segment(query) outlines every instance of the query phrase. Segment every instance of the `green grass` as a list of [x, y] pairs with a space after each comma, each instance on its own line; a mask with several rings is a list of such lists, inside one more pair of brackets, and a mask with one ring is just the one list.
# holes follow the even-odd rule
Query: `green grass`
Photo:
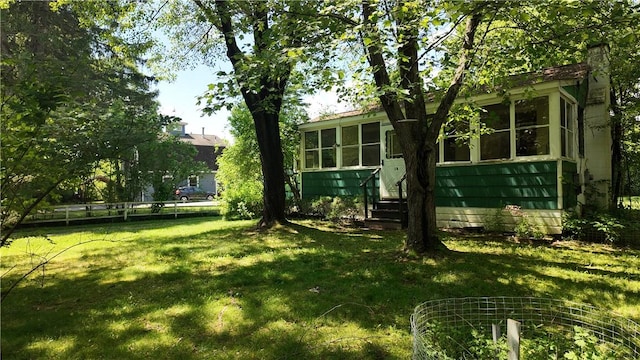
[[446, 235], [450, 253], [435, 259], [422, 259], [402, 254], [402, 232], [381, 232], [339, 228], [323, 222], [304, 221], [266, 232], [252, 232], [253, 222], [231, 222], [198, 218], [47, 229], [46, 233], [53, 244], [22, 231], [10, 248], [0, 250], [2, 274], [11, 269], [2, 282], [3, 290], [39, 260], [32, 253], [51, 254], [80, 242], [96, 240], [67, 250], [17, 287], [2, 303], [2, 357], [9, 359], [408, 359], [411, 355], [410, 315], [417, 304], [430, 299], [475, 296], [532, 296], [556, 298], [590, 304], [640, 321], [640, 251], [564, 242], [540, 246], [470, 235]]

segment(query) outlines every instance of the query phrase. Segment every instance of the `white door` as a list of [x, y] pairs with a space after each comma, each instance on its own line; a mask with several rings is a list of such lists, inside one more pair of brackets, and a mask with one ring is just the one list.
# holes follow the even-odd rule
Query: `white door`
[[[405, 166], [400, 147], [395, 131], [391, 125], [381, 125], [381, 132], [382, 155], [381, 160], [380, 183], [380, 195], [382, 199], [389, 198], [398, 198], [398, 191], [397, 182], [405, 175]], [[403, 194], [406, 194], [406, 180], [403, 184]]]

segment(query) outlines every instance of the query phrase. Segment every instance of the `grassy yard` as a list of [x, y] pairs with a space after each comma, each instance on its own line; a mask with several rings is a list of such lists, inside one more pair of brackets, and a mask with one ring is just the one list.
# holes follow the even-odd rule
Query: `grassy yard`
[[47, 234], [53, 244], [23, 232], [10, 248], [1, 250], [3, 275], [2, 291], [40, 259], [33, 254], [52, 254], [80, 242], [96, 240], [67, 250], [17, 287], [2, 303], [2, 357], [8, 359], [409, 359], [411, 354], [410, 316], [415, 306], [426, 300], [453, 297], [482, 296], [529, 296], [554, 298], [591, 304], [640, 322], [640, 251], [564, 242], [543, 245], [519, 244], [506, 240], [470, 235], [445, 235], [451, 252], [437, 259], [420, 259], [401, 253], [402, 232], [365, 231], [336, 227], [324, 222], [300, 221], [290, 227], [259, 233], [251, 230], [253, 222], [234, 222], [198, 218], [190, 219], [48, 229]]

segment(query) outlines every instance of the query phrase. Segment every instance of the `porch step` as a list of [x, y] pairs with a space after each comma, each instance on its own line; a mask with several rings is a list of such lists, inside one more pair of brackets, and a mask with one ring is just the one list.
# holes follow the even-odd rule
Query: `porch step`
[[[373, 209], [371, 210], [371, 214], [372, 218], [393, 219], [401, 219], [401, 215], [397, 207], [394, 209]], [[404, 210], [404, 214], [406, 214], [406, 210]]]
[[364, 223], [366, 228], [377, 230], [399, 230], [403, 228], [400, 219], [394, 219], [382, 218], [370, 217], [372, 218], [365, 219]]
[[399, 209], [401, 205], [399, 199], [384, 199], [375, 203], [374, 207], [371, 211], [371, 217], [365, 220], [365, 226], [372, 229], [381, 230], [403, 229], [403, 220], [406, 225], [407, 217], [407, 207], [406, 200], [402, 200], [402, 216]]
[[[399, 204], [400, 200], [398, 199], [382, 199], [375, 203], [375, 209], [385, 210], [383, 209], [393, 210], [397, 211], [399, 208]], [[402, 200], [403, 206], [403, 211], [405, 211], [406, 213], [407, 208], [407, 204], [405, 199]]]

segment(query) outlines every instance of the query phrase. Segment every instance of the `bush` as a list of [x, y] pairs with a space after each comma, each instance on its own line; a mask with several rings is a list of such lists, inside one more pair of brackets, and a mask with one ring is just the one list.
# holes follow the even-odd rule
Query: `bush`
[[538, 240], [544, 238], [545, 232], [536, 224], [535, 220], [532, 221], [527, 214], [523, 214], [518, 221], [515, 226], [514, 231], [517, 237], [522, 238], [532, 238]]
[[329, 219], [336, 219], [347, 218], [351, 220], [355, 219], [359, 214], [363, 213], [364, 209], [364, 205], [360, 203], [359, 198], [335, 197], [332, 201], [330, 206], [330, 210], [328, 216]]
[[230, 187], [226, 188], [222, 195], [221, 211], [225, 219], [233, 220], [242, 219], [251, 219], [259, 217], [261, 215], [263, 208], [263, 204], [262, 187], [260, 183], [247, 181], [238, 186]]
[[308, 215], [317, 216], [327, 219], [336, 220], [345, 218], [353, 220], [364, 211], [364, 206], [358, 197], [353, 198], [349, 197], [337, 197], [323, 196], [308, 202], [302, 202], [300, 211]]
[[581, 217], [575, 213], [568, 213], [563, 219], [563, 228], [565, 236], [583, 241], [616, 244], [620, 245], [631, 240], [640, 228], [638, 224], [638, 219], [634, 219], [633, 212], [622, 210], [617, 212], [594, 212]]
[[537, 224], [535, 216], [533, 218], [522, 210], [520, 206], [514, 205], [507, 205], [503, 208], [497, 208], [491, 213], [486, 215], [484, 219], [484, 227], [486, 231], [493, 232], [500, 232], [507, 231], [506, 218], [507, 214], [517, 220], [513, 229], [515, 235], [519, 238], [527, 238], [542, 239], [545, 234], [542, 228]]
[[484, 230], [489, 232], [496, 233], [501, 233], [506, 231], [505, 220], [504, 208], [498, 206], [493, 212], [486, 215], [483, 220], [484, 226]]

